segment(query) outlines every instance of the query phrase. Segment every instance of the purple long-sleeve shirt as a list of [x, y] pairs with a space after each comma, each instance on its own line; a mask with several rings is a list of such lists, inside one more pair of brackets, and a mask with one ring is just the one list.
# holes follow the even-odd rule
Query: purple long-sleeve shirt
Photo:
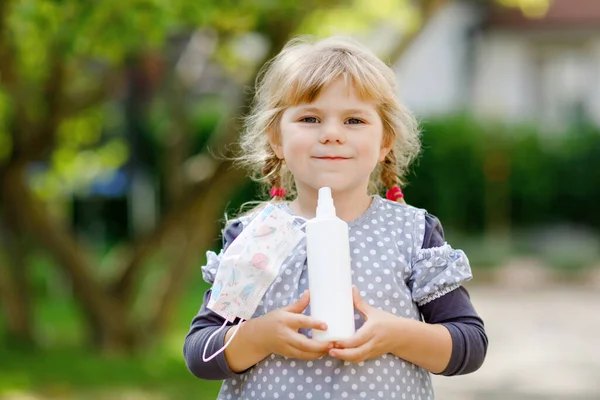
[[[448, 376], [467, 374], [475, 371], [483, 364], [487, 351], [488, 341], [483, 322], [472, 305], [468, 291], [462, 286], [418, 308], [424, 321], [433, 324], [442, 324], [449, 330], [452, 340], [452, 351], [450, 360], [446, 368], [441, 374]], [[191, 327], [185, 339], [184, 348], [184, 356], [188, 369], [197, 377], [208, 380], [223, 380], [236, 375], [229, 367], [223, 352], [207, 363], [203, 361], [202, 354], [210, 336], [223, 325], [224, 319], [206, 307], [210, 298], [211, 291], [209, 289], [204, 296], [204, 301], [198, 313], [191, 323]], [[427, 213], [423, 248], [441, 247], [445, 243], [443, 229], [438, 219]], [[227, 330], [240, 321], [236, 320], [232, 323], [227, 323], [227, 327], [219, 332], [211, 341], [205, 354], [212, 354], [223, 347]], [[241, 222], [224, 231], [223, 243], [225, 248], [238, 236], [242, 229]]]

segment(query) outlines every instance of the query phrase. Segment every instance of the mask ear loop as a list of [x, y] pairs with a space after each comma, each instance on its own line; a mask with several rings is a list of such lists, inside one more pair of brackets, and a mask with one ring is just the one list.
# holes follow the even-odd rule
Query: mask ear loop
[[212, 340], [218, 333], [224, 329], [228, 321], [226, 318], [223, 325], [216, 331], [211, 334], [206, 343], [204, 347], [203, 354], [202, 358], [204, 362], [209, 362], [226, 349], [234, 338], [238, 331], [241, 325], [246, 320], [241, 319], [237, 325], [232, 335], [225, 345], [220, 349], [209, 357], [206, 357], [206, 352], [209, 345]]
[[[207, 358], [206, 353], [208, 346], [212, 340], [218, 333], [224, 329], [228, 321], [226, 318], [223, 324], [217, 331], [212, 333], [208, 339], [204, 348], [202, 357], [204, 362], [209, 362], [226, 349], [229, 345], [237, 333], [241, 325], [246, 320], [242, 319], [237, 325], [232, 335], [225, 345], [211, 356]], [[297, 228], [303, 230], [307, 224], [309, 220], [301, 217], [297, 217], [295, 218], [305, 221]]]

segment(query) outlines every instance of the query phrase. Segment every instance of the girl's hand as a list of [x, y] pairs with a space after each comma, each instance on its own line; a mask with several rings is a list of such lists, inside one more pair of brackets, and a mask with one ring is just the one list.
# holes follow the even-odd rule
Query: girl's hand
[[394, 315], [370, 306], [361, 297], [357, 288], [353, 286], [353, 291], [354, 307], [365, 317], [365, 323], [356, 333], [352, 338], [339, 342], [335, 342], [335, 348], [329, 351], [329, 355], [336, 358], [347, 361], [357, 363], [370, 359], [379, 357], [383, 354], [391, 353], [398, 344], [400, 338], [398, 334], [402, 319]]
[[269, 354], [276, 354], [291, 358], [306, 360], [312, 360], [317, 359], [325, 355], [334, 345], [330, 343], [313, 340], [298, 332], [301, 328], [327, 330], [327, 325], [308, 316], [301, 314], [308, 305], [311, 298], [307, 290], [297, 302], [283, 308], [276, 310], [256, 319], [256, 332], [258, 344]]

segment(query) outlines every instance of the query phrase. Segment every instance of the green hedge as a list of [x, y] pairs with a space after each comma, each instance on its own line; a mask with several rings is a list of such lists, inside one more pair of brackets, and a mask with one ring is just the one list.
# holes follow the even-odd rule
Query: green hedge
[[530, 126], [511, 126], [504, 124], [487, 123], [462, 115], [423, 121], [423, 153], [414, 166], [405, 192], [409, 202], [438, 216], [445, 224], [466, 233], [481, 232], [492, 224], [508, 222], [512, 227], [522, 227], [560, 223], [574, 224], [600, 230], [600, 128], [589, 126], [584, 126], [564, 132], [547, 133]]

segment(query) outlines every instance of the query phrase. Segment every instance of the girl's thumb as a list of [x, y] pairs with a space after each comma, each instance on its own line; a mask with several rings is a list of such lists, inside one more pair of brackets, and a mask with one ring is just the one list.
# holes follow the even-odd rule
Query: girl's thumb
[[301, 313], [308, 305], [310, 301], [310, 297], [309, 292], [310, 291], [306, 290], [295, 303], [293, 303], [285, 308], [286, 311], [296, 313]]
[[369, 310], [369, 305], [365, 302], [356, 286], [353, 286], [352, 291], [353, 291], [353, 295], [354, 305], [356, 309], [364, 315], [366, 316]]

